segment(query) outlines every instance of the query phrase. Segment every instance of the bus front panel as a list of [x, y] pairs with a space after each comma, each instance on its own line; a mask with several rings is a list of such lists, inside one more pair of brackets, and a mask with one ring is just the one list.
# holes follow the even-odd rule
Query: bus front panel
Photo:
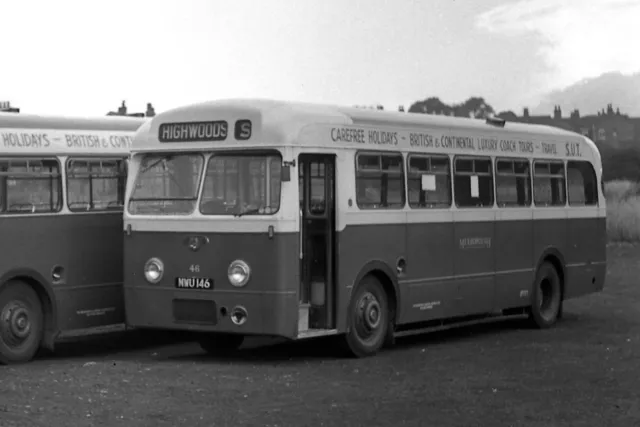
[[[265, 232], [213, 232], [135, 231], [125, 237], [125, 295], [127, 323], [135, 327], [254, 334], [294, 337], [297, 333], [299, 270], [297, 233], [269, 233], [265, 225]], [[233, 286], [232, 281], [243, 273], [241, 263], [249, 267], [249, 280], [242, 286]], [[237, 306], [246, 309], [247, 317], [242, 324], [234, 323], [234, 310]]]

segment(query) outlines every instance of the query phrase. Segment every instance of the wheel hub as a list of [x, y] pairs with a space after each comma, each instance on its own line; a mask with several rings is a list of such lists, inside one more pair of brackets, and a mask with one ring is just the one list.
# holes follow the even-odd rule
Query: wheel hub
[[366, 324], [370, 329], [374, 329], [378, 327], [380, 322], [380, 306], [376, 299], [368, 301], [366, 307], [365, 307], [364, 318]]
[[0, 313], [0, 337], [7, 345], [20, 345], [30, 335], [31, 329], [31, 324], [29, 316], [29, 310], [20, 302], [15, 301], [7, 304]]
[[369, 339], [374, 335], [380, 327], [382, 319], [381, 306], [376, 296], [369, 292], [365, 292], [359, 300], [357, 307], [356, 320], [356, 328], [360, 337], [365, 340]]

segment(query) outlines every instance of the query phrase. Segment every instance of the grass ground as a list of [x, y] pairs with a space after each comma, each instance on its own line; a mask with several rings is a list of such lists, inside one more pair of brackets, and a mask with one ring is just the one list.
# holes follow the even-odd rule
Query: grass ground
[[357, 360], [337, 358], [324, 341], [245, 349], [226, 359], [209, 359], [192, 343], [144, 343], [137, 337], [105, 338], [64, 345], [55, 356], [17, 367], [0, 367], [0, 426], [74, 426], [207, 426], [245, 425], [266, 426], [537, 426], [640, 426], [640, 286], [640, 246], [617, 245], [608, 247], [609, 269], [605, 292], [566, 303], [564, 319], [550, 331], [525, 330], [519, 322], [500, 323], [402, 339], [396, 347], [373, 358]]
[[640, 183], [623, 180], [607, 181], [604, 188], [607, 204], [607, 232], [609, 240], [613, 242], [640, 242]]

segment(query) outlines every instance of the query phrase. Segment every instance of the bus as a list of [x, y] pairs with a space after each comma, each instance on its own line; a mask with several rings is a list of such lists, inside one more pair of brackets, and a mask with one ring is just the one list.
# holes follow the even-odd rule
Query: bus
[[562, 315], [563, 301], [603, 290], [606, 266], [606, 208], [603, 194], [601, 158], [595, 143], [582, 135], [552, 127], [514, 123], [491, 117], [486, 120], [371, 110], [260, 99], [230, 99], [185, 106], [161, 113], [138, 129], [133, 142], [124, 213], [124, 288], [127, 323], [134, 327], [192, 332], [206, 352], [219, 353], [237, 349], [247, 336], [269, 336], [297, 340], [331, 335], [355, 357], [366, 357], [395, 342], [395, 337], [504, 318], [525, 317], [537, 328], [551, 328]]
[[30, 361], [41, 348], [52, 351], [57, 340], [109, 325], [124, 325], [124, 303], [122, 289], [122, 219], [127, 162], [133, 134], [146, 119], [118, 117], [80, 118], [8, 113], [0, 113], [0, 250], [3, 260], [0, 266], [0, 364], [24, 363]]

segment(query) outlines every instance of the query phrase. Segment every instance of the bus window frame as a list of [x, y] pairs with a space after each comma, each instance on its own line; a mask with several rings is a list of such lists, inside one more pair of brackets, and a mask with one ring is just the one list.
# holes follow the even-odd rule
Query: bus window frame
[[[248, 217], [267, 217], [277, 215], [280, 211], [282, 207], [282, 201], [283, 193], [282, 185], [285, 181], [282, 178], [282, 174], [284, 159], [284, 155], [280, 150], [273, 148], [257, 148], [253, 149], [231, 148], [233, 149], [215, 150], [208, 150], [200, 152], [205, 156], [205, 161], [203, 165], [203, 170], [198, 194], [196, 211], [201, 215], [206, 217], [223, 216], [233, 216], [233, 213], [217, 214], [202, 213], [202, 199], [205, 189], [208, 169], [210, 161], [215, 157], [257, 157], [262, 156], [266, 158], [270, 156], [278, 157], [280, 161], [280, 173], [278, 176], [280, 188], [278, 202], [278, 208], [274, 211], [267, 213], [253, 213]], [[270, 188], [269, 190], [269, 197], [271, 197]]]
[[[490, 209], [496, 207], [496, 197], [494, 167], [494, 162], [492, 156], [474, 155], [464, 154], [462, 155], [454, 155], [452, 165], [452, 194], [453, 202], [456, 208], [461, 210], [478, 209]], [[475, 159], [484, 160], [489, 160], [490, 164], [489, 171], [489, 175], [492, 180], [492, 201], [490, 204], [479, 206], [460, 206], [456, 199], [455, 184], [455, 180], [457, 172], [457, 160], [477, 160]], [[463, 172], [460, 176], [473, 176], [473, 173]], [[474, 171], [475, 169], [475, 163], [474, 165]]]
[[[500, 209], [507, 208], [531, 208], [533, 205], [534, 194], [533, 196], [533, 159], [528, 157], [496, 157], [494, 161], [494, 187], [496, 207]], [[525, 205], [513, 204], [501, 204], [498, 202], [497, 181], [495, 178], [500, 174], [498, 170], [498, 163], [501, 161], [505, 161], [513, 163], [519, 161], [528, 163], [529, 194], [530, 196], [529, 203]], [[519, 177], [523, 177], [523, 174], [516, 174], [514, 171], [512, 174], [508, 174], [504, 176]]]
[[[450, 209], [454, 203], [453, 180], [454, 176], [452, 159], [449, 154], [433, 153], [424, 153], [408, 152], [406, 158], [406, 190], [406, 204], [411, 210], [440, 209]], [[446, 204], [439, 205], [432, 203], [430, 204], [425, 202], [425, 206], [420, 206], [419, 203], [412, 207], [409, 195], [409, 181], [411, 176], [410, 163], [412, 157], [421, 158], [428, 158], [430, 166], [432, 158], [446, 159], [448, 166], [448, 174], [438, 173], [432, 173], [435, 175], [447, 176], [450, 196], [449, 204], [445, 205]], [[415, 174], [421, 177], [425, 173]], [[420, 186], [420, 191], [423, 192], [422, 188]]]
[[[564, 159], [560, 160], [554, 159], [546, 159], [534, 158], [532, 163], [532, 197], [533, 207], [547, 208], [564, 208], [568, 207], [568, 199], [567, 176], [567, 169], [566, 165], [567, 163]], [[538, 162], [542, 163], [553, 164], [562, 164], [563, 168], [564, 189], [564, 193], [565, 199], [563, 204], [537, 204], [535, 200], [535, 177], [536, 175], [535, 166]], [[549, 171], [548, 175], [542, 175], [543, 177], [548, 178], [559, 177], [556, 175], [552, 175]]]
[[[56, 177], [58, 180], [58, 187], [59, 201], [57, 210], [43, 211], [39, 212], [21, 211], [8, 211], [8, 205], [4, 211], [0, 210], [0, 216], [32, 215], [47, 215], [58, 214], [63, 211], [65, 204], [64, 183], [63, 174], [64, 174], [62, 162], [59, 156], [49, 154], [41, 156], [36, 155], [18, 156], [0, 156], [0, 163], [7, 161], [9, 162], [14, 161], [27, 161], [40, 160], [38, 161], [53, 160], [57, 164], [58, 172]], [[0, 179], [6, 179], [6, 175], [0, 175]], [[0, 197], [6, 197], [6, 193], [5, 195]]]
[[[206, 169], [210, 155], [213, 150], [195, 149], [190, 149], [185, 151], [165, 150], [158, 150], [130, 153], [128, 158], [130, 163], [136, 156], [136, 174], [131, 177], [132, 183], [131, 191], [125, 190], [125, 205], [124, 209], [129, 216], [139, 217], [151, 215], [153, 216], [158, 215], [165, 217], [169, 217], [176, 216], [182, 218], [189, 217], [199, 212], [199, 204], [206, 174]], [[197, 181], [197, 188], [195, 192], [194, 208], [188, 212], [170, 215], [154, 213], [148, 214], [144, 214], [132, 213], [130, 209], [131, 202], [138, 201], [133, 197], [138, 180], [143, 168], [142, 162], [148, 156], [156, 156], [158, 155], [167, 156], [172, 155], [174, 156], [187, 155], [185, 156], [194, 155], [202, 157], [202, 168], [199, 179]], [[166, 201], [166, 199], [152, 199], [158, 201]], [[129, 171], [130, 164], [127, 165]], [[129, 175], [126, 180], [129, 181]]]
[[[588, 160], [567, 160], [565, 167], [566, 182], [567, 192], [567, 206], [575, 208], [582, 208], [597, 207], [601, 204], [600, 199], [601, 201], [600, 195], [598, 189], [598, 177], [594, 166], [592, 162]], [[569, 176], [568, 171], [570, 163], [579, 164], [588, 164], [594, 179], [594, 190], [596, 198], [596, 202], [591, 204], [583, 203], [571, 203], [569, 194], [569, 183], [568, 178]], [[585, 188], [583, 185], [583, 192]]]
[[[128, 156], [119, 157], [110, 155], [100, 156], [89, 156], [83, 155], [76, 157], [77, 156], [68, 155], [65, 164], [65, 184], [66, 188], [65, 195], [65, 207], [72, 213], [86, 213], [123, 212], [126, 201], [126, 182], [128, 177], [129, 167]], [[123, 205], [116, 209], [72, 209], [69, 205], [69, 173], [68, 175], [69, 165], [74, 161], [84, 161], [88, 162], [97, 161], [121, 161], [123, 166], [124, 172], [123, 176], [118, 175], [117, 180], [124, 179], [122, 191], [123, 191]], [[120, 182], [118, 182], [117, 186], [121, 186]]]
[[[356, 206], [357, 206], [359, 210], [368, 211], [401, 211], [405, 209], [407, 205], [407, 198], [406, 189], [407, 184], [406, 161], [406, 157], [403, 151], [364, 150], [363, 150], [356, 150], [354, 157], [354, 176]], [[385, 157], [401, 157], [401, 163], [400, 161], [401, 169], [400, 174], [402, 177], [402, 203], [392, 206], [382, 205], [382, 193], [381, 196], [381, 203], [377, 207], [363, 206], [358, 202], [358, 173], [360, 170], [358, 167], [358, 160], [361, 155], [379, 156], [380, 158]], [[383, 171], [380, 164], [379, 172]]]

